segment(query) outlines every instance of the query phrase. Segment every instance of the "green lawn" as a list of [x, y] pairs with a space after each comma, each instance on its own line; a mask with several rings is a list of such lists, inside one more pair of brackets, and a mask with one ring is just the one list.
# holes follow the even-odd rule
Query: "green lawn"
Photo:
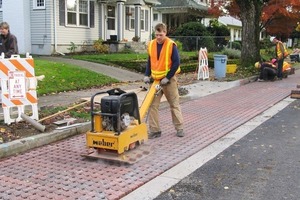
[[83, 55], [72, 55], [72, 58], [76, 59], [89, 61], [101, 63], [106, 64], [110, 64], [114, 61], [131, 61], [133, 60], [138, 61], [136, 60], [142, 61], [146, 61], [147, 59], [147, 54], [133, 54], [135, 53], [129, 54], [116, 53], [112, 54], [101, 54]]
[[[73, 65], [56, 62], [51, 62], [35, 58], [35, 72], [37, 76], [41, 75], [45, 75], [45, 80], [38, 82], [38, 95], [41, 95], [68, 91], [86, 89], [94, 87], [98, 87], [117, 82], [117, 80]], [[142, 54], [132, 53], [127, 54], [123, 53], [113, 53], [111, 54], [97, 54], [69, 55], [70, 58], [98, 63], [107, 64], [119, 67], [123, 67], [132, 70], [143, 73], [146, 65], [148, 55], [146, 53]], [[180, 52], [182, 72], [194, 72], [198, 65], [198, 52]], [[240, 73], [244, 76], [250, 76], [253, 72], [248, 73], [249, 69], [245, 72], [241, 70]], [[213, 59], [209, 59], [209, 66], [213, 66]], [[209, 58], [213, 58], [214, 51], [209, 53]], [[263, 56], [264, 52], [262, 52]]]
[[118, 82], [116, 79], [90, 71], [73, 65], [63, 63], [44, 61], [46, 60], [42, 60], [38, 59], [34, 59], [35, 65], [35, 72], [36, 76], [45, 75], [44, 81], [39, 81], [37, 91], [39, 96], [40, 95], [62, 92], [67, 91], [86, 89], [94, 87], [98, 87], [106, 85], [113, 83]]
[[[86, 89], [94, 87], [98, 87], [118, 82], [118, 80], [72, 65], [63, 63], [46, 61], [47, 60], [42, 60], [38, 58], [34, 58], [35, 64], [35, 72], [36, 76], [45, 75], [44, 81], [39, 81], [37, 91], [39, 96], [44, 95], [68, 91]], [[107, 54], [75, 55], [69, 56], [75, 59], [84, 60], [99, 63], [120, 66], [125, 63], [125, 64], [128, 69], [137, 70], [136, 68], [138, 64], [138, 70], [144, 72], [144, 67], [147, 61], [148, 54], [138, 54], [134, 53], [130, 54], [123, 54]], [[182, 57], [194, 56], [197, 52], [181, 52]], [[132, 65], [132, 68], [129, 66]]]
[[[136, 53], [130, 53], [126, 54], [122, 53], [114, 53], [112, 54], [102, 54], [82, 55], [72, 55], [71, 57], [75, 59], [83, 60], [101, 63], [104, 64], [111, 64], [112, 62], [119, 61], [146, 61], [148, 57], [149, 56], [145, 53], [138, 54]], [[180, 56], [183, 58], [189, 57], [197, 55], [197, 52], [180, 52]]]

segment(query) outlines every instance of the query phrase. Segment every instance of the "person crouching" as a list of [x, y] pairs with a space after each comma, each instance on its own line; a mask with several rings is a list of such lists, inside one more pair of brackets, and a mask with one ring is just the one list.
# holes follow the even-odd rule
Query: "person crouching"
[[259, 82], [268, 81], [275, 81], [277, 78], [277, 69], [276, 65], [275, 65], [270, 62], [256, 62], [254, 67], [260, 70], [260, 72], [258, 80]]

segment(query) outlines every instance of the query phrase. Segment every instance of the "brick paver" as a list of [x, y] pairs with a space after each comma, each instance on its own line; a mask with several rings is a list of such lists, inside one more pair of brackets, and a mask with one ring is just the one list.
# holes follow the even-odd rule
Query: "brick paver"
[[183, 103], [182, 108], [185, 124], [185, 137], [181, 138], [175, 137], [175, 131], [171, 122], [169, 109], [164, 109], [160, 113], [163, 134], [161, 138], [149, 140], [149, 144], [154, 145], [154, 152], [144, 159], [132, 165], [100, 160], [92, 160], [80, 156], [85, 150], [85, 138], [84, 134], [35, 149], [23, 154], [5, 159], [0, 162], [0, 199], [98, 199], [119, 199], [132, 191], [200, 150], [211, 143], [249, 120], [291, 94], [291, 89], [295, 89], [300, 76], [296, 74], [284, 80], [274, 82], [252, 83]]

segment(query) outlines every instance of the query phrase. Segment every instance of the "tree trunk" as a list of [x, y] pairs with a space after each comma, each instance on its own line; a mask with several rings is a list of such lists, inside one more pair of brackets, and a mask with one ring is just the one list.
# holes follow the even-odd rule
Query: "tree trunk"
[[254, 63], [260, 60], [260, 52], [259, 33], [260, 35], [259, 25], [261, 13], [261, 6], [262, 6], [259, 0], [236, 0], [237, 5], [240, 7], [241, 14], [242, 30], [242, 38], [241, 61], [241, 66], [244, 67], [250, 67], [254, 65]]

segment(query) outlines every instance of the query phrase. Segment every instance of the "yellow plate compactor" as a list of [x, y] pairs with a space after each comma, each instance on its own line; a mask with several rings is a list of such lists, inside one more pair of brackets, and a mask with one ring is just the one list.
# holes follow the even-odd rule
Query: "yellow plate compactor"
[[[91, 130], [86, 133], [86, 138], [88, 150], [87, 154], [82, 154], [82, 156], [123, 162], [132, 164], [143, 158], [151, 153], [151, 146], [145, 143], [148, 139], [147, 127], [146, 123], [142, 122], [150, 106], [155, 95], [161, 89], [158, 81], [154, 81], [147, 93], [140, 108], [139, 106], [136, 93], [132, 92], [127, 93], [119, 89], [119, 88], [97, 93], [91, 97]], [[95, 96], [108, 93], [108, 96], [101, 97], [100, 107], [100, 111], [96, 111], [94, 107]]]

